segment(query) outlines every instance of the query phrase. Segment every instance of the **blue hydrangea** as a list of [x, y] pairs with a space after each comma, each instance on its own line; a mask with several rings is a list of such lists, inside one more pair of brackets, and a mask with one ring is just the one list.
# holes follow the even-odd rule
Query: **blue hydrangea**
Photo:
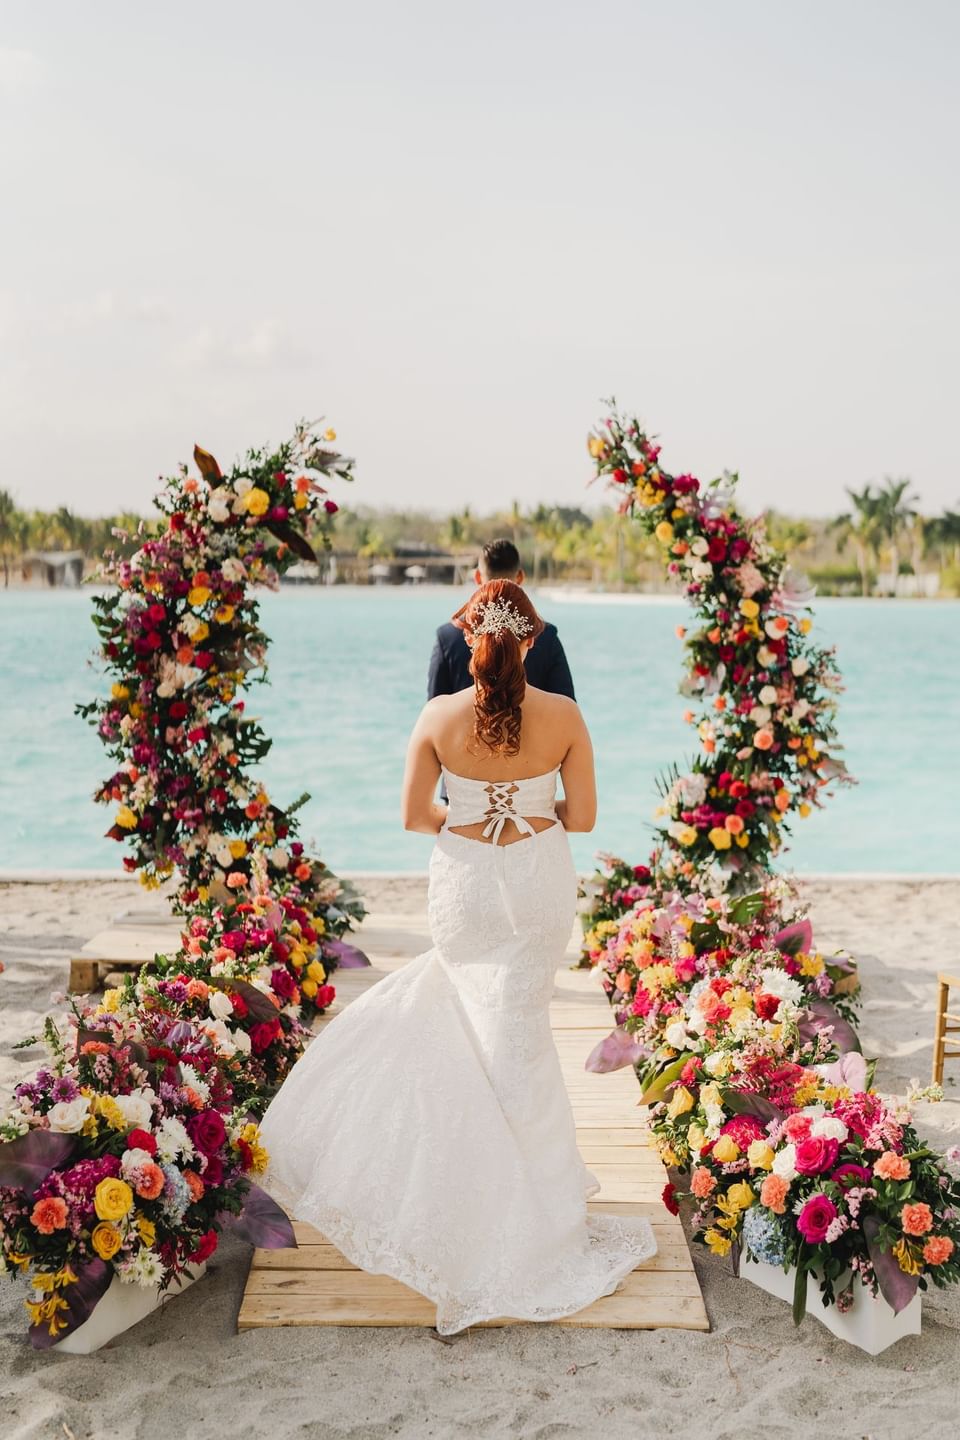
[[162, 1207], [166, 1215], [175, 1223], [181, 1220], [191, 1202], [192, 1196], [188, 1185], [181, 1172], [174, 1165], [163, 1164], [161, 1168], [165, 1177], [165, 1183], [163, 1192]]
[[755, 1205], [745, 1211], [743, 1218], [742, 1235], [744, 1244], [755, 1258], [774, 1265], [782, 1265], [785, 1253], [784, 1237], [776, 1219], [762, 1208]]

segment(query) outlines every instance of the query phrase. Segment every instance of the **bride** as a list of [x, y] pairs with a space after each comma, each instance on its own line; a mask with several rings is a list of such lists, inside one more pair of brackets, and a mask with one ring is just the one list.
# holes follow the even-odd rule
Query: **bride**
[[[266, 1113], [261, 1132], [271, 1158], [264, 1185], [293, 1216], [312, 1223], [358, 1267], [402, 1281], [437, 1304], [437, 1331], [448, 1334], [495, 1317], [545, 1321], [573, 1314], [607, 1293], [657, 1248], [646, 1220], [587, 1214], [586, 1199], [599, 1188], [577, 1151], [574, 1123], [549, 1025], [548, 1005], [575, 916], [577, 881], [565, 831], [591, 831], [596, 807], [591, 739], [575, 702], [526, 685], [523, 658], [544, 626], [524, 590], [508, 580], [483, 585], [454, 618], [471, 648], [474, 688], [429, 701], [416, 724], [408, 748], [402, 805], [405, 828], [438, 836], [430, 861], [428, 906], [433, 948], [375, 985], [327, 1026], [296, 1065]], [[442, 772], [450, 806], [434, 800]], [[558, 773], [565, 793], [555, 799]]]

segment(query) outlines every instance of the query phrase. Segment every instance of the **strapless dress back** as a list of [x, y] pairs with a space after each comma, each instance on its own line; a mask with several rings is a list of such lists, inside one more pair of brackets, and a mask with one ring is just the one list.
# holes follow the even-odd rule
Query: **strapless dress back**
[[[520, 780], [480, 781], [444, 771], [450, 811], [430, 856], [428, 909], [433, 948], [380, 981], [327, 1025], [292, 1071], [265, 1116], [261, 1131], [271, 1159], [264, 1184], [291, 1215], [316, 1225], [357, 1267], [397, 1278], [437, 1304], [437, 1330], [447, 1334], [487, 1319], [550, 1320], [573, 1314], [613, 1290], [629, 1272], [656, 1252], [651, 1226], [642, 1218], [587, 1214], [586, 1199], [598, 1188], [577, 1149], [574, 1121], [549, 1023], [549, 1005], [576, 916], [577, 879], [565, 830], [558, 823], [536, 832], [531, 819], [555, 819], [556, 771]], [[482, 824], [489, 843], [457, 834], [449, 827]], [[528, 837], [502, 844], [508, 818]]]

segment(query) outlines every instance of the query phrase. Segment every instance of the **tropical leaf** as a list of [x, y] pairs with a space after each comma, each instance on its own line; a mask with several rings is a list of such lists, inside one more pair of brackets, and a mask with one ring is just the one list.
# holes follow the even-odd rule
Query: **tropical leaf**
[[109, 1287], [115, 1273], [112, 1264], [96, 1258], [76, 1271], [76, 1283], [68, 1284], [56, 1292], [66, 1303], [67, 1309], [58, 1312], [61, 1322], [67, 1323], [54, 1334], [50, 1334], [49, 1326], [44, 1323], [30, 1326], [29, 1333], [32, 1346], [36, 1349], [42, 1350], [54, 1347], [58, 1341], [76, 1329], [87, 1320]]
[[773, 937], [774, 943], [783, 954], [794, 955], [800, 953], [809, 953], [813, 947], [813, 938], [812, 925], [809, 919], [804, 919], [781, 930]]
[[805, 1316], [808, 1284], [808, 1272], [802, 1264], [798, 1264], [795, 1271], [793, 1305], [792, 1303], [792, 1316], [795, 1326], [799, 1326]]
[[725, 1108], [733, 1114], [751, 1115], [767, 1123], [774, 1121], [782, 1121], [785, 1117], [784, 1112], [760, 1095], [750, 1092], [729, 1090], [724, 1092], [723, 1101]]
[[671, 1062], [648, 1084], [644, 1086], [639, 1103], [646, 1105], [652, 1105], [665, 1098], [666, 1091], [678, 1081], [680, 1074], [690, 1057], [683, 1055]]
[[324, 939], [322, 947], [325, 955], [329, 955], [334, 959], [336, 968], [349, 969], [369, 966], [371, 962], [364, 952], [354, 945], [339, 939]]
[[219, 1217], [239, 1237], [258, 1248], [269, 1249], [298, 1248], [291, 1222], [277, 1203], [259, 1186], [251, 1184], [241, 1212], [236, 1216], [224, 1214]]
[[278, 1008], [270, 998], [255, 986], [244, 980], [232, 978], [220, 980], [223, 987], [231, 992], [237, 993], [246, 1003], [252, 1020], [257, 1023], [270, 1022], [276, 1020], [278, 1013]]
[[643, 1054], [643, 1047], [623, 1027], [617, 1027], [594, 1047], [585, 1062], [584, 1069], [592, 1073], [608, 1073], [636, 1064]]
[[265, 526], [272, 535], [301, 559], [315, 563], [317, 559], [315, 552], [304, 536], [287, 522], [278, 520], [264, 521]]
[[30, 1198], [50, 1172], [62, 1166], [72, 1154], [77, 1144], [77, 1136], [37, 1128], [11, 1141], [0, 1143], [0, 1186], [22, 1190], [26, 1198]]
[[202, 476], [209, 481], [222, 479], [222, 473], [217, 461], [211, 454], [197, 445], [195, 445], [193, 454], [195, 462]]
[[875, 1271], [881, 1294], [897, 1315], [912, 1301], [918, 1287], [918, 1277], [909, 1275], [902, 1271], [891, 1251], [883, 1249], [879, 1242], [880, 1220], [876, 1215], [865, 1215], [862, 1221], [862, 1227], [866, 1241], [868, 1254]]
[[808, 1041], [813, 1039], [821, 1031], [829, 1027], [832, 1032], [832, 1039], [839, 1055], [852, 1051], [861, 1051], [861, 1045], [855, 1030], [830, 1003], [822, 999], [814, 999], [805, 1004], [806, 1015], [799, 1021], [798, 1030], [801, 1038]]

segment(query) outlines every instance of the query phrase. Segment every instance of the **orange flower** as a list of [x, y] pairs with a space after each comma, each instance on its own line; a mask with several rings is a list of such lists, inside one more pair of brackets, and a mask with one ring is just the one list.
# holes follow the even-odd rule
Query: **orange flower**
[[247, 878], [242, 872], [234, 871], [228, 874], [226, 882], [228, 888], [232, 890], [243, 889], [247, 883]]
[[954, 1243], [947, 1237], [931, 1236], [926, 1242], [923, 1249], [923, 1257], [928, 1264], [935, 1265], [941, 1264], [948, 1260], [954, 1251]]
[[725, 827], [728, 832], [735, 835], [741, 834], [744, 829], [744, 821], [739, 815], [733, 814], [728, 814], [725, 820]]
[[899, 1181], [906, 1180], [910, 1173], [910, 1166], [908, 1160], [892, 1151], [885, 1151], [873, 1165], [873, 1173], [881, 1179]]
[[770, 1174], [765, 1177], [761, 1187], [760, 1196], [761, 1203], [776, 1214], [784, 1214], [786, 1207], [786, 1199], [789, 1189], [788, 1183], [780, 1175]]
[[933, 1216], [929, 1206], [924, 1203], [920, 1202], [903, 1206], [901, 1214], [901, 1224], [905, 1235], [920, 1236], [927, 1234], [933, 1226]]
[[691, 1178], [691, 1192], [697, 1199], [706, 1199], [716, 1187], [717, 1183], [716, 1179], [706, 1167], [700, 1166], [693, 1171]]
[[165, 1179], [162, 1169], [153, 1162], [147, 1162], [136, 1171], [137, 1179], [134, 1187], [137, 1193], [141, 1198], [149, 1200], [156, 1199], [163, 1191]]
[[61, 1197], [49, 1196], [37, 1201], [31, 1213], [31, 1222], [41, 1234], [50, 1235], [55, 1230], [65, 1228], [68, 1216], [68, 1210], [65, 1202]]
[[[205, 981], [198, 978], [191, 978], [186, 985], [188, 998], [197, 999], [206, 999], [209, 994], [209, 988]], [[198, 940], [192, 940], [191, 945], [196, 943], [197, 949], [191, 953], [199, 953], [200, 947]]]
[[634, 983], [634, 978], [625, 967], [617, 974], [615, 983], [618, 989], [624, 994], [628, 994], [632, 991]]
[[183, 1170], [183, 1177], [190, 1191], [193, 1202], [200, 1201], [205, 1192], [205, 1185], [201, 1178], [193, 1170]]
[[769, 729], [763, 728], [755, 732], [753, 744], [755, 748], [762, 751], [766, 751], [770, 749], [775, 741], [772, 733]]

